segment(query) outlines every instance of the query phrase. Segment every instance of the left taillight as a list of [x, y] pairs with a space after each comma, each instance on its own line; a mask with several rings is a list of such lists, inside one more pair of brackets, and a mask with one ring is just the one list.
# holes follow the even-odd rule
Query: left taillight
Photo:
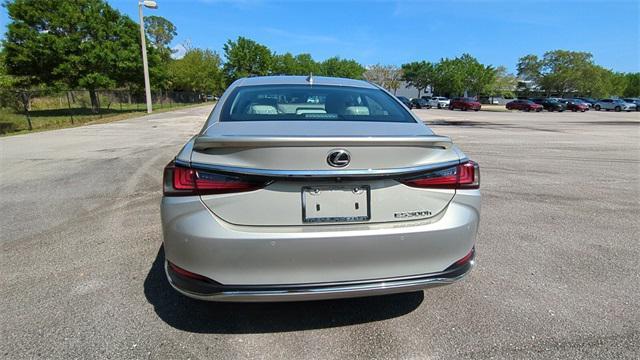
[[479, 165], [473, 161], [467, 161], [467, 162], [451, 167], [438, 170], [412, 178], [398, 180], [408, 186], [420, 188], [460, 189], [478, 189], [480, 185], [480, 176]]
[[265, 187], [269, 182], [257, 180], [240, 178], [235, 176], [213, 173], [187, 167], [176, 165], [173, 160], [164, 168], [163, 185], [163, 192], [164, 196], [183, 196], [202, 195], [244, 192], [256, 190]]

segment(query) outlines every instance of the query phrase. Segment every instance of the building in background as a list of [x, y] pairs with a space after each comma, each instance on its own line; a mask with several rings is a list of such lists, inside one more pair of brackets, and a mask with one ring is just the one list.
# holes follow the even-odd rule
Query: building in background
[[413, 98], [417, 98], [423, 96], [432, 96], [431, 88], [429, 86], [424, 92], [423, 90], [418, 97], [418, 89], [410, 85], [407, 82], [403, 81], [400, 84], [400, 85], [395, 94], [397, 96], [404, 96], [410, 99]]

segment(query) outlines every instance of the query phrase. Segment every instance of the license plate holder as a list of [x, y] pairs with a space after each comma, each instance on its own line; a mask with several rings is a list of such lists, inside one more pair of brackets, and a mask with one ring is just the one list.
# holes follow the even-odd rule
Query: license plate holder
[[329, 223], [360, 222], [371, 220], [370, 205], [370, 187], [367, 185], [355, 185], [351, 186], [312, 186], [302, 188], [302, 215], [303, 223]]

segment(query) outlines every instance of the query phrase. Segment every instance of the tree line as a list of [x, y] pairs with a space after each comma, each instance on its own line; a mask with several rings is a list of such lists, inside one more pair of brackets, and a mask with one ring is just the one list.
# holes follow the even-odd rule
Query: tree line
[[392, 86], [399, 73], [400, 78], [417, 89], [419, 94], [429, 88], [434, 94], [450, 96], [504, 96], [509, 97], [520, 96], [525, 97], [534, 95], [559, 96], [588, 96], [598, 98], [613, 96], [634, 97], [640, 96], [640, 72], [630, 73], [615, 72], [594, 63], [592, 53], [561, 50], [553, 50], [545, 53], [541, 58], [532, 54], [521, 57], [518, 62], [516, 75], [510, 74], [504, 66], [495, 67], [481, 63], [471, 55], [466, 54], [453, 58], [444, 58], [437, 62], [419, 61], [404, 64], [399, 68], [392, 68], [376, 65], [367, 70], [364, 76], [393, 91], [397, 90], [397, 84]]
[[[564, 95], [569, 93], [596, 97], [613, 96], [640, 96], [640, 73], [618, 73], [595, 64], [590, 53], [559, 50], [550, 51], [541, 56], [527, 55], [519, 59], [516, 75], [510, 74], [504, 66], [484, 65], [468, 53], [454, 58], [444, 58], [437, 62], [415, 61], [399, 66], [378, 64], [366, 67], [354, 60], [333, 57], [322, 61], [315, 61], [310, 54], [279, 54], [250, 39], [239, 37], [224, 44], [221, 55], [216, 51], [191, 47], [189, 43], [183, 43], [184, 56], [174, 60], [174, 51], [170, 45], [179, 31], [169, 20], [155, 15], [144, 18], [147, 37], [148, 57], [152, 87], [158, 90], [188, 91], [219, 95], [232, 81], [244, 76], [286, 74], [291, 75], [320, 75], [364, 79], [378, 84], [393, 92], [397, 91], [403, 81], [422, 92], [429, 88], [434, 94], [452, 96], [510, 96], [537, 93]], [[22, 89], [25, 97], [34, 89], [70, 89], [83, 88], [89, 91], [93, 109], [99, 106], [98, 89], [127, 89], [133, 92], [142, 92], [142, 67], [138, 24], [112, 7], [104, 0], [9, 0], [4, 3], [10, 19], [0, 53], [0, 88]]]
[[[138, 24], [112, 7], [104, 0], [9, 0], [4, 3], [10, 19], [0, 53], [0, 87], [19, 91], [27, 98], [33, 90], [77, 89], [83, 88], [89, 91], [93, 110], [99, 107], [98, 89], [127, 89], [134, 93], [142, 93], [143, 75]], [[152, 86], [157, 90], [192, 91], [219, 95], [232, 81], [243, 76], [276, 74], [319, 75], [360, 78], [365, 70], [357, 61], [333, 57], [318, 63], [308, 54], [278, 54], [252, 40], [242, 37], [227, 41], [223, 48], [224, 59], [216, 52], [206, 49], [192, 48], [188, 43], [183, 45], [186, 51], [183, 57], [174, 60], [170, 44], [177, 34], [177, 28], [168, 20], [154, 15], [144, 18], [147, 38], [148, 63]], [[30, 99], [23, 99], [26, 105]]]

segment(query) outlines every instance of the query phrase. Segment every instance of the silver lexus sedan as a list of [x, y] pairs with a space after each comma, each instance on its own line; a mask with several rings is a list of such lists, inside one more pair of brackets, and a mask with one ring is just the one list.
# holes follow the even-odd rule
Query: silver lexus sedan
[[164, 170], [164, 191], [161, 208], [167, 276], [171, 285], [182, 294], [198, 299], [220, 301], [289, 301], [353, 297], [414, 291], [455, 282], [465, 276], [474, 265], [474, 247], [480, 214], [479, 167], [446, 137], [436, 135], [396, 98], [382, 88], [364, 81], [324, 77], [278, 76], [245, 78], [234, 82], [221, 97], [199, 134], [190, 139], [176, 157]]

